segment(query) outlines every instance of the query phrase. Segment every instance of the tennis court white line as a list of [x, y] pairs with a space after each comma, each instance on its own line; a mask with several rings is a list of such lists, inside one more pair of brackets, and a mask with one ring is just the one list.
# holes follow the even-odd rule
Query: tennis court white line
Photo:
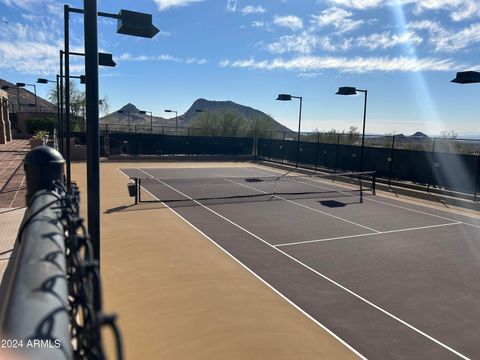
[[[376, 309], [414, 331], [461, 358], [465, 360], [471, 360], [471, 359], [429, 335], [377, 305], [325, 275], [298, 260], [298, 259], [275, 247], [255, 234], [244, 228], [240, 225], [236, 223], [196, 200], [158, 179], [154, 177], [155, 180], [173, 190], [224, 220], [265, 244], [275, 250], [281, 253], [295, 262], [309, 270], [336, 286], [350, 294], [365, 303]], [[143, 172], [148, 176], [152, 176], [141, 169], [137, 169]]]
[[[367, 360], [367, 358], [346, 342], [324, 325], [314, 318], [292, 301], [276, 289], [257, 274], [228, 251], [222, 247], [206, 234], [190, 222], [164, 202], [145, 188], [142, 187], [145, 191], [171, 211], [174, 214], [202, 235], [228, 256], [245, 269], [257, 279], [278, 295], [302, 314], [333, 337], [356, 355], [363, 360]], [[117, 168], [123, 175], [129, 178], [130, 177], [121, 170]], [[140, 170], [147, 174], [146, 172], [141, 169], [137, 169]]]
[[[363, 196], [363, 201], [369, 201], [378, 203], [409, 211], [418, 213], [454, 222], [458, 221], [459, 222], [465, 225], [475, 227], [480, 229], [480, 225], [477, 225], [462, 221], [461, 221], [443, 216], [434, 214], [411, 208], [382, 201]], [[315, 184], [305, 183], [322, 189], [332, 190], [335, 191], [352, 196], [360, 197], [358, 195], [347, 193], [336, 189], [318, 185]], [[266, 169], [261, 169], [265, 171], [256, 170], [259, 174], [266, 175], [271, 175], [271, 173], [266, 172], [265, 173]], [[281, 171], [272, 169], [272, 170], [266, 170], [268, 171], [279, 173], [283, 173]], [[463, 214], [460, 216], [469, 216]], [[416, 206], [422, 206], [421, 204]], [[311, 179], [314, 181], [316, 180]]]
[[293, 242], [273, 245], [276, 247], [290, 246], [295, 245], [306, 244], [310, 243], [323, 242], [337, 240], [354, 238], [359, 237], [363, 237], [377, 235], [387, 234], [401, 232], [405, 232], [410, 231], [427, 229], [462, 224], [461, 222], [453, 222], [449, 223], [433, 225], [417, 227], [408, 228], [392, 230], [377, 232], [379, 233], [370, 233], [354, 235], [335, 237], [322, 239], [301, 241], [297, 242]]
[[[278, 195], [273, 195], [277, 198], [302, 207], [322, 214], [331, 217], [351, 224], [371, 231], [375, 233], [380, 233], [380, 231], [372, 228], [352, 221], [320, 210], [311, 207], [283, 197]], [[261, 193], [268, 194], [270, 194], [269, 193], [259, 189], [243, 184], [232, 182], [232, 184], [239, 185], [256, 191]]]

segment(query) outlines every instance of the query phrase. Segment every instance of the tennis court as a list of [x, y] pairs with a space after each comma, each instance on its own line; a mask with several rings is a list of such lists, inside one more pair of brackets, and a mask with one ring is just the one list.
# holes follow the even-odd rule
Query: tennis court
[[320, 178], [304, 176], [252, 164], [248, 167], [186, 168], [143, 169], [139, 168], [121, 169], [127, 176], [142, 178], [143, 195], [148, 192], [151, 200], [158, 200], [223, 249], [307, 316], [331, 332], [362, 357], [373, 359], [469, 359], [480, 358], [478, 323], [480, 323], [480, 235], [480, 220], [469, 216], [404, 202], [374, 194], [367, 180], [363, 179], [361, 190], [355, 183], [356, 175], [350, 181], [337, 178]]

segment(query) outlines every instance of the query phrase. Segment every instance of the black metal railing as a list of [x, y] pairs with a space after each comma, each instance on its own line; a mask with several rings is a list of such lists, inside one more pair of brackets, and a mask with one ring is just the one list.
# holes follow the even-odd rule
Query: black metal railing
[[74, 184], [67, 190], [63, 184], [63, 160], [58, 152], [49, 147], [41, 147], [33, 150], [26, 156], [25, 165], [27, 180], [27, 199], [29, 204], [19, 230], [13, 258], [8, 267], [2, 286], [3, 299], [0, 314], [0, 328], [3, 340], [10, 345], [9, 350], [16, 351], [30, 359], [106, 359], [101, 330], [105, 327], [110, 327], [114, 335], [117, 360], [123, 358], [121, 338], [114, 316], [103, 314], [102, 307], [101, 278], [99, 272], [99, 264], [94, 260], [91, 240], [80, 214], [80, 192]]

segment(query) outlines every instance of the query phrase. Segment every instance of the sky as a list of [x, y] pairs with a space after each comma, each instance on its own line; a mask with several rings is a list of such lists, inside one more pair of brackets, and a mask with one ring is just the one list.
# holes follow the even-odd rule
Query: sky
[[[450, 82], [457, 71], [480, 70], [480, 0], [139, 0], [134, 2], [122, 0], [98, 0], [98, 11], [116, 13], [121, 9], [150, 13], [160, 32], [153, 40], [116, 34], [116, 19], [99, 18], [99, 46], [101, 51], [112, 53], [117, 67], [100, 69], [100, 95], [108, 98], [111, 112], [130, 102], [157, 116], [169, 117], [163, 111], [169, 108], [184, 113], [196, 99], [229, 100], [261, 110], [292, 129], [297, 129], [299, 104], [295, 98], [292, 102], [274, 101], [280, 92], [303, 97], [302, 131], [362, 128], [364, 96], [335, 96], [338, 86], [350, 86], [368, 90], [366, 133], [398, 133], [410, 134], [419, 131], [434, 135], [453, 130], [459, 135], [480, 134], [478, 103], [480, 84], [459, 85]], [[59, 49], [63, 48], [63, 2], [48, 0], [0, 0], [0, 78], [13, 82], [35, 83], [38, 77], [54, 78], [59, 68]], [[71, 51], [83, 52], [83, 15], [72, 13], [70, 17], [70, 35]], [[83, 58], [72, 57], [71, 75], [83, 74]], [[38, 84], [38, 95], [45, 97], [49, 87]], [[75, 0], [67, 4], [80, 9], [84, 2]]]

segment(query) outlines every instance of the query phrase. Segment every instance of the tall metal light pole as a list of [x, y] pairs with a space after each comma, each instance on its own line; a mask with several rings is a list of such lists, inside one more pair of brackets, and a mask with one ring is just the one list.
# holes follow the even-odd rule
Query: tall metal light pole
[[36, 91], [36, 85], [34, 84], [29, 84], [18, 82], [16, 84], [17, 88], [20, 87], [31, 86], [34, 88], [35, 102], [35, 106], [37, 112], [38, 110], [37, 96]]
[[[465, 84], [480, 83], [480, 72], [474, 71], [464, 71], [462, 72], [457, 72], [456, 77], [450, 81], [454, 83]], [[477, 200], [477, 195], [479, 186], [480, 172], [480, 154], [478, 154], [477, 159], [477, 170], [474, 187], [474, 196], [473, 201], [476, 202]]]
[[175, 113], [175, 125], [176, 123], [175, 127], [176, 131], [175, 132], [177, 136], [178, 134], [178, 112], [175, 110], [164, 110], [165, 112], [170, 113]]
[[154, 37], [159, 31], [152, 23], [152, 15], [124, 10], [120, 10], [119, 14], [97, 12], [97, 0], [83, 0], [84, 9], [69, 8], [69, 12], [84, 13], [84, 36], [85, 58], [86, 91], [87, 143], [87, 169], [88, 191], [87, 195], [88, 215], [88, 227], [93, 243], [94, 257], [100, 264], [100, 182], [99, 161], [100, 149], [99, 126], [99, 83], [98, 68], [99, 64], [98, 41], [97, 16], [107, 17], [117, 19], [117, 33], [148, 38]]
[[300, 147], [301, 127], [302, 102], [303, 98], [300, 96], [295, 96], [288, 94], [279, 94], [276, 100], [283, 101], [291, 101], [293, 97], [300, 100], [299, 105], [300, 103], [299, 110], [299, 120], [298, 124], [297, 143], [296, 166], [298, 169], [299, 161]]
[[368, 94], [367, 90], [358, 89], [354, 87], [340, 87], [337, 92], [336, 95], [356, 95], [358, 91], [359, 92], [363, 92], [365, 94], [364, 97], [364, 103], [363, 120], [362, 141], [361, 145], [360, 166], [360, 171], [363, 171], [364, 148], [365, 134], [366, 120], [367, 98], [367, 94]]
[[125, 113], [127, 114], [128, 124], [128, 131], [131, 132], [131, 121], [130, 116], [131, 112], [126, 110], [118, 110], [118, 113], [125, 114]]
[[144, 111], [142, 110], [138, 112], [141, 114], [150, 114], [150, 121], [151, 124], [150, 128], [152, 134], [153, 132], [153, 113], [150, 111]]

